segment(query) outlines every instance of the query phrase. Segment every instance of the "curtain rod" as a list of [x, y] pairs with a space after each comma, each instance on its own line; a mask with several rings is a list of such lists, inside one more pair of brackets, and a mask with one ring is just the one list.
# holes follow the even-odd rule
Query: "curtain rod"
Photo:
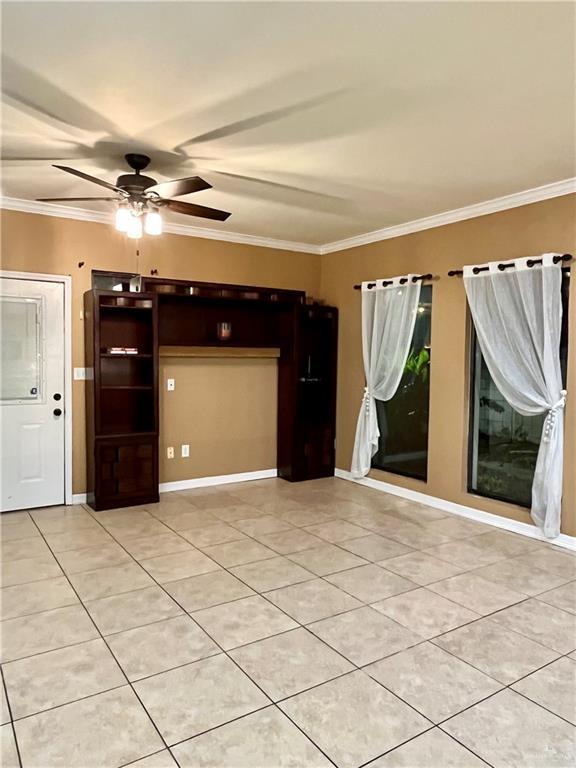
[[[429, 273], [425, 274], [412, 276], [412, 282], [415, 282], [419, 280], [431, 280], [433, 277], [433, 275]], [[382, 287], [386, 287], [393, 284], [394, 280], [382, 280], [381, 283]], [[367, 283], [367, 288], [371, 289], [377, 286], [377, 281]], [[408, 282], [408, 277], [404, 277], [400, 279], [399, 283], [403, 285]], [[354, 290], [361, 290], [362, 286], [361, 284], [356, 284], [353, 286]]]
[[[570, 254], [564, 254], [562, 255], [554, 256], [552, 261], [556, 264], [560, 262], [567, 262], [572, 260], [574, 257]], [[497, 268], [501, 271], [505, 271], [507, 269], [515, 267], [515, 262], [509, 262], [507, 263], [499, 263]], [[529, 268], [542, 263], [542, 258], [537, 259], [528, 259], [526, 263]], [[489, 271], [489, 266], [484, 266], [482, 267], [474, 267], [472, 270], [473, 274], [477, 275], [478, 273]], [[463, 270], [451, 270], [447, 273], [449, 277], [459, 276], [463, 276]]]

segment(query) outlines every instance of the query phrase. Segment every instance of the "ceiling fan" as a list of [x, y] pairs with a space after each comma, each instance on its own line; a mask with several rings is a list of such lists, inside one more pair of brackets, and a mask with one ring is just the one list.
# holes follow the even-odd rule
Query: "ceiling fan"
[[197, 176], [157, 183], [155, 179], [140, 173], [150, 164], [150, 158], [145, 154], [127, 153], [124, 158], [134, 173], [120, 175], [114, 184], [105, 181], [68, 166], [54, 165], [54, 167], [103, 187], [116, 193], [115, 197], [93, 197], [43, 198], [38, 201], [49, 202], [108, 201], [117, 203], [116, 228], [132, 238], [140, 238], [144, 230], [147, 234], [158, 235], [162, 233], [162, 219], [158, 210], [163, 207], [178, 213], [224, 222], [231, 214], [225, 211], [168, 198], [174, 196], [180, 196], [211, 188], [209, 183]]

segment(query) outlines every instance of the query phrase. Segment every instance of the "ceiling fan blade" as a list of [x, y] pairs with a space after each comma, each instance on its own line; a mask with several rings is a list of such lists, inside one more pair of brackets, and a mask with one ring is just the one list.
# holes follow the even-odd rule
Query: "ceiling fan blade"
[[231, 179], [235, 179], [252, 184], [259, 185], [269, 190], [276, 189], [296, 194], [301, 197], [324, 199], [331, 201], [341, 201], [343, 198], [330, 194], [316, 191], [263, 178], [225, 171], [213, 170], [211, 172]]
[[164, 198], [176, 197], [211, 188], [213, 186], [198, 176], [184, 178], [163, 182], [147, 188], [146, 193], [152, 193]]
[[3, 154], [1, 157], [2, 162], [9, 162], [13, 161], [24, 162], [41, 162], [45, 163], [57, 160], [69, 160], [74, 158], [58, 156], [25, 156], [17, 155]]
[[66, 166], [56, 165], [52, 166], [66, 172], [77, 176], [83, 179], [124, 195], [128, 195], [125, 191], [118, 187], [110, 183], [75, 169]]
[[188, 146], [224, 138], [272, 123], [306, 110], [314, 108], [341, 96], [348, 89], [341, 88], [312, 97], [290, 105], [251, 116], [222, 126], [182, 142], [175, 147], [175, 151], [181, 151]]
[[346, 215], [353, 211], [353, 206], [349, 199], [326, 193], [263, 178], [225, 171], [205, 168], [201, 171], [218, 178], [214, 182], [218, 188], [227, 193], [283, 205], [326, 213]]
[[225, 221], [232, 213], [204, 206], [173, 200], [162, 200], [161, 204], [166, 207], [175, 212], [219, 221]]
[[68, 201], [66, 202], [75, 201], [116, 201], [119, 199], [115, 197], [68, 197], [64, 198], [39, 198], [35, 200], [42, 202], [59, 202]]
[[53, 84], [41, 74], [30, 69], [3, 54], [2, 63], [3, 98], [17, 108], [46, 123], [53, 124], [59, 127], [72, 128], [77, 130], [115, 134], [117, 130], [114, 124], [94, 110]]

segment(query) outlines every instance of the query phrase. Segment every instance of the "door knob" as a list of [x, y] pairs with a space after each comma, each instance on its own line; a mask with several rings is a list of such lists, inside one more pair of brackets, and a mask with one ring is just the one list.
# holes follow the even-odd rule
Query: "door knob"
[[53, 414], [58, 417], [62, 415], [62, 411], [60, 408], [56, 408], [55, 410], [54, 408]]
[[61, 400], [62, 395], [60, 393], [56, 393], [53, 395], [53, 399], [57, 401]]

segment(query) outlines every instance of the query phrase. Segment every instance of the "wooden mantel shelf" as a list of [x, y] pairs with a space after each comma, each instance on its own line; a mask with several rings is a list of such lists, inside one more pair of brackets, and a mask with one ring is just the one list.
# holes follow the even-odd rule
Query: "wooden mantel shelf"
[[280, 348], [237, 347], [221, 345], [212, 347], [208, 346], [159, 346], [159, 357], [198, 358], [280, 358]]

